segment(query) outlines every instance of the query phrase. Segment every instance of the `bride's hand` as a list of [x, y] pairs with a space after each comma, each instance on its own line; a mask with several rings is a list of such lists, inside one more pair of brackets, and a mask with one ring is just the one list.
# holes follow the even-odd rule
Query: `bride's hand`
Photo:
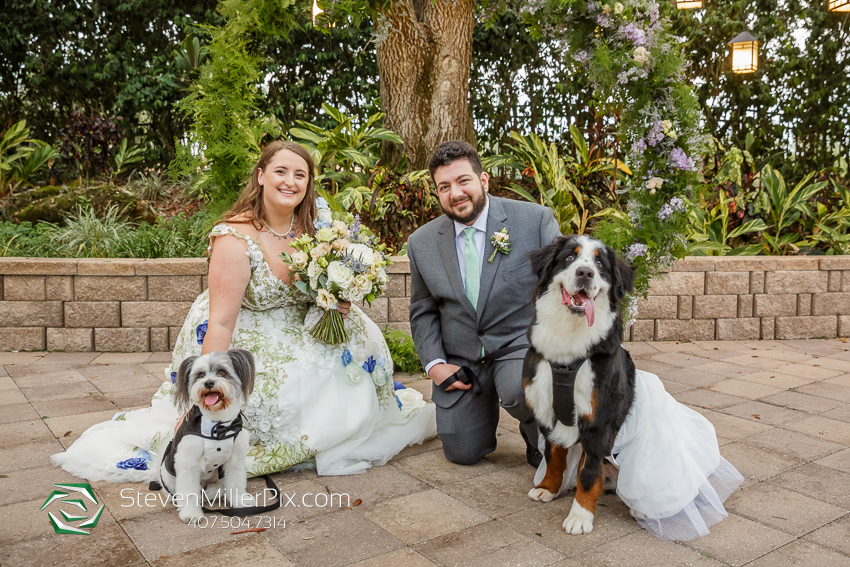
[[343, 319], [347, 319], [350, 310], [351, 302], [338, 302], [337, 307], [343, 318]]

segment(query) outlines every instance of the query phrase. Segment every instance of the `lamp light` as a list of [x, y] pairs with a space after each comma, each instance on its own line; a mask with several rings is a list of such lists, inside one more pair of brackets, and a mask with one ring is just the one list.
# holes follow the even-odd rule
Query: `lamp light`
[[753, 73], [758, 70], [758, 49], [760, 42], [748, 32], [743, 32], [730, 41], [728, 44], [730, 46], [732, 58], [732, 72], [739, 74], [744, 74]]
[[700, 9], [704, 7], [704, 3], [703, 0], [675, 0], [676, 8], [680, 10]]
[[829, 0], [828, 7], [829, 12], [846, 12], [850, 11], [850, 0]]

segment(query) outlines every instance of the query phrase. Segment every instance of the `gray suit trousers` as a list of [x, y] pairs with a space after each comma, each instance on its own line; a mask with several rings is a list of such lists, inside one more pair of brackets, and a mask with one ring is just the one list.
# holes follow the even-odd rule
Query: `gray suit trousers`
[[496, 430], [499, 420], [499, 406], [503, 407], [511, 416], [519, 421], [522, 435], [537, 447], [538, 429], [532, 412], [526, 403], [521, 378], [524, 350], [492, 363], [479, 372], [479, 384], [483, 392], [476, 396], [471, 390], [464, 391], [451, 407], [437, 406], [437, 428], [442, 442], [444, 454], [449, 461], [459, 464], [472, 465], [496, 449]]

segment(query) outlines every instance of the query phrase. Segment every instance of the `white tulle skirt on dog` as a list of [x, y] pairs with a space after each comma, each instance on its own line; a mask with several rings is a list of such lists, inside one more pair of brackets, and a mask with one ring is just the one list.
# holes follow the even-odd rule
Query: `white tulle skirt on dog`
[[[611, 461], [618, 466], [617, 494], [630, 509], [633, 516], [642, 526], [659, 538], [671, 540], [690, 540], [709, 534], [709, 527], [728, 516], [723, 503], [743, 481], [741, 474], [721, 456], [714, 427], [704, 416], [678, 402], [668, 393], [656, 375], [637, 369], [634, 404], [616, 439]], [[580, 446], [570, 449], [561, 492], [574, 487], [581, 453]], [[542, 481], [546, 468], [545, 458], [535, 476], [535, 486]]]

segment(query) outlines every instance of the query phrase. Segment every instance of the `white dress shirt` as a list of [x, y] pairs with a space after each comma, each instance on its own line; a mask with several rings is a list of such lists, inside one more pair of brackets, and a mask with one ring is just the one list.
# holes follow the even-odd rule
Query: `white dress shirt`
[[[486, 241], [486, 232], [489, 209], [489, 197], [485, 195], [487, 199], [484, 208], [479, 216], [471, 226], [476, 229], [473, 239], [477, 249], [479, 264], [479, 278], [483, 268], [483, 263], [484, 249]], [[464, 231], [470, 226], [454, 221], [454, 226], [456, 237], [456, 249], [462, 281], [465, 289], [466, 281], [464, 250], [466, 241], [466, 237]], [[443, 359], [436, 359], [429, 362], [425, 367], [426, 376], [434, 365], [448, 362]]]

